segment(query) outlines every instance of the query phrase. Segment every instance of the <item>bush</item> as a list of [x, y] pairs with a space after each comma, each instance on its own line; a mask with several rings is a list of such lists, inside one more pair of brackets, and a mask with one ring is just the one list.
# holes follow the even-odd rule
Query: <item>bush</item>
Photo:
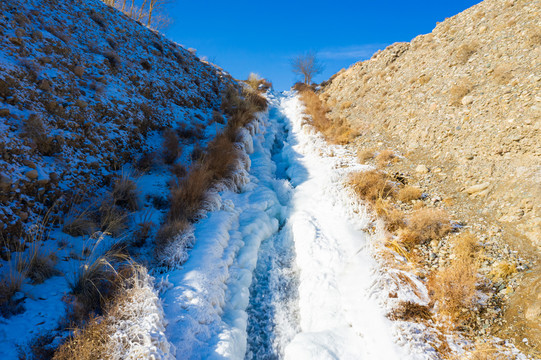
[[461, 105], [462, 99], [472, 91], [473, 87], [472, 83], [467, 79], [461, 79], [454, 85], [453, 85], [449, 91], [451, 98], [451, 104], [455, 106]]
[[354, 173], [351, 176], [349, 182], [354, 191], [360, 198], [373, 204], [379, 199], [384, 199], [394, 194], [394, 185], [389, 181], [389, 177], [385, 174], [377, 170], [371, 170], [369, 171], [365, 171]]
[[434, 276], [430, 280], [428, 285], [433, 298], [439, 302], [440, 313], [450, 316], [454, 320], [458, 320], [463, 316], [468, 316], [463, 310], [472, 308], [476, 290], [477, 273], [477, 269], [473, 261], [461, 260], [453, 261], [449, 267], [438, 270]]
[[410, 247], [433, 240], [437, 240], [450, 232], [452, 228], [451, 227], [448, 215], [445, 211], [431, 208], [423, 208], [413, 212], [408, 219], [406, 228], [401, 232], [400, 237], [401, 241], [407, 246]]
[[416, 187], [407, 185], [405, 186], [399, 190], [398, 195], [398, 200], [404, 203], [410, 203], [411, 201], [421, 199], [421, 198], [423, 194], [422, 190]]
[[455, 57], [459, 64], [465, 64], [476, 51], [477, 51], [478, 45], [474, 43], [469, 43], [471, 44], [464, 44], [459, 47], [456, 51], [455, 53]]
[[301, 99], [305, 105], [307, 114], [309, 114], [311, 118], [311, 125], [321, 132], [327, 141], [337, 144], [346, 144], [353, 140], [356, 134], [345, 120], [341, 119], [330, 120], [327, 116], [328, 109], [321, 101], [316, 93], [311, 90], [305, 90], [301, 92]]

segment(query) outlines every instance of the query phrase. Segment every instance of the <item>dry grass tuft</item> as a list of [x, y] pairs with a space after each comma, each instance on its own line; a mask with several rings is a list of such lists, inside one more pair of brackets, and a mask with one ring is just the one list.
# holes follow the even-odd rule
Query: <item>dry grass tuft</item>
[[101, 314], [109, 302], [120, 288], [125, 277], [130, 274], [131, 265], [128, 257], [122, 250], [116, 249], [107, 250], [103, 255], [96, 255], [98, 241], [92, 251], [87, 261], [81, 264], [74, 277], [68, 280], [69, 287], [73, 296], [67, 298], [66, 301], [69, 311], [69, 316], [73, 322], [80, 324], [84, 322], [90, 314]]
[[357, 154], [357, 157], [360, 162], [361, 163], [365, 163], [369, 160], [373, 159], [375, 155], [373, 150], [365, 149], [363, 150], [359, 150]]
[[460, 79], [456, 84], [452, 86], [449, 92], [451, 99], [451, 104], [455, 106], [461, 105], [462, 99], [472, 91], [473, 87], [472, 83], [467, 79]]
[[456, 321], [467, 315], [467, 312], [462, 310], [467, 310], [472, 308], [474, 301], [476, 289], [477, 273], [477, 267], [473, 261], [469, 260], [460, 259], [452, 262], [448, 267], [438, 270], [430, 280], [428, 286], [433, 299], [438, 301], [439, 305], [439, 312], [444, 315], [448, 315], [451, 319]]
[[395, 160], [396, 158], [397, 160], [395, 153], [391, 150], [384, 150], [380, 152], [379, 152], [375, 159], [378, 166], [381, 167], [387, 166], [390, 162]]
[[78, 236], [89, 235], [95, 232], [98, 227], [95, 221], [85, 216], [85, 214], [81, 214], [81, 215], [73, 217], [68, 217], [63, 226], [62, 231], [69, 235], [74, 236]]
[[423, 305], [410, 301], [401, 301], [396, 308], [395, 307], [389, 315], [390, 320], [414, 321], [423, 320], [430, 320], [432, 316], [430, 310], [428, 306]]
[[496, 280], [504, 280], [516, 273], [517, 273], [517, 270], [516, 265], [507, 261], [501, 261], [493, 265], [493, 268], [489, 274], [490, 276]]
[[331, 120], [326, 115], [328, 111], [327, 107], [322, 102], [316, 93], [315, 93], [310, 89], [301, 90], [301, 99], [306, 107], [306, 112], [311, 116], [311, 124], [319, 131], [323, 134], [327, 141], [337, 144], [346, 144], [353, 140], [358, 135], [349, 125], [345, 120], [339, 119]]
[[404, 227], [406, 225], [404, 213], [392, 205], [389, 200], [384, 200], [380, 198], [376, 200], [374, 205], [374, 209], [377, 215], [382, 218], [385, 224], [388, 231], [393, 232], [399, 229]]
[[439, 239], [450, 232], [452, 230], [448, 214], [442, 210], [430, 208], [423, 208], [413, 212], [409, 217], [407, 222], [407, 226], [400, 234], [400, 240], [408, 247], [410, 247], [430, 241]]
[[464, 232], [455, 237], [452, 242], [453, 246], [452, 251], [455, 255], [457, 259], [464, 260], [471, 260], [475, 259], [480, 249], [476, 236], [469, 232]]
[[505, 85], [509, 83], [513, 77], [511, 65], [498, 65], [494, 70], [492, 74], [492, 76], [496, 82], [497, 83], [501, 85]]
[[421, 198], [423, 194], [422, 190], [417, 187], [408, 185], [405, 186], [399, 190], [398, 195], [398, 200], [404, 203], [410, 203], [411, 201], [421, 199]]
[[456, 51], [455, 53], [455, 57], [459, 64], [465, 64], [470, 58], [477, 50], [478, 49], [478, 45], [474, 43], [469, 43], [471, 44], [464, 44], [459, 47]]
[[164, 139], [163, 146], [163, 158], [165, 163], [170, 165], [174, 163], [177, 159], [179, 155], [180, 151], [179, 144], [179, 139], [175, 132], [170, 129], [166, 129], [163, 134]]
[[120, 206], [129, 210], [134, 211], [139, 210], [139, 203], [137, 187], [135, 183], [131, 180], [127, 174], [123, 174], [120, 178], [116, 180], [114, 184], [112, 193], [113, 201], [114, 205]]
[[379, 199], [384, 199], [394, 194], [394, 187], [386, 174], [377, 170], [371, 170], [369, 171], [365, 171], [354, 173], [351, 176], [349, 182], [354, 191], [360, 198], [373, 204]]

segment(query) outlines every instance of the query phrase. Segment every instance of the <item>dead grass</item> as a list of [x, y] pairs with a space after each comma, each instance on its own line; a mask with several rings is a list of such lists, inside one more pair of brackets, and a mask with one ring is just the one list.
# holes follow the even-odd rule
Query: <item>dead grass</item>
[[123, 252], [117, 249], [107, 251], [101, 255], [97, 254], [99, 240], [93, 248], [89, 257], [85, 262], [81, 263], [73, 278], [68, 278], [68, 284], [70, 288], [72, 296], [65, 299], [65, 301], [68, 307], [70, 320], [77, 324], [81, 324], [87, 319], [90, 314], [101, 314], [107, 305], [122, 285], [124, 278], [130, 273], [131, 265], [129, 261], [129, 257]]
[[505, 85], [509, 83], [513, 77], [512, 70], [511, 66], [509, 65], [501, 64], [503, 65], [498, 65], [494, 70], [492, 74], [492, 76], [496, 82], [497, 83], [501, 85]]
[[200, 154], [194, 159], [194, 163], [184, 177], [174, 179], [170, 197], [170, 207], [166, 221], [159, 230], [156, 241], [156, 251], [157, 255], [167, 246], [175, 235], [186, 229], [189, 223], [198, 220], [210, 188], [215, 184], [222, 181], [234, 186], [232, 176], [238, 165], [240, 154], [240, 147], [236, 145], [238, 130], [245, 126], [253, 120], [256, 112], [263, 111], [267, 105], [266, 99], [255, 92], [247, 90], [240, 91], [230, 86], [225, 92], [222, 102], [222, 109], [225, 114], [229, 115], [229, 119], [224, 130], [216, 136]]
[[365, 171], [353, 173], [350, 178], [349, 183], [353, 190], [360, 198], [373, 204], [379, 199], [385, 199], [393, 195], [395, 190], [393, 185], [386, 174], [377, 170], [371, 170], [369, 171]]
[[444, 210], [429, 208], [423, 208], [413, 212], [408, 218], [406, 228], [400, 232], [400, 240], [409, 248], [419, 244], [425, 243], [432, 240], [437, 240], [450, 232], [452, 230], [448, 214]]
[[0, 281], [0, 315], [7, 318], [22, 311], [22, 306], [19, 301], [13, 300], [13, 296], [21, 289], [24, 278], [24, 274], [19, 273], [16, 269], [14, 265], [10, 264], [9, 266], [9, 270], [5, 271]]
[[377, 154], [375, 158], [376, 164], [380, 167], [384, 167], [391, 163], [391, 162], [396, 160], [397, 158], [395, 154], [392, 150], [383, 150]]
[[432, 316], [430, 310], [428, 306], [419, 304], [411, 301], [401, 301], [396, 308], [395, 307], [389, 315], [390, 320], [414, 321], [423, 320], [430, 320]]
[[96, 231], [98, 227], [94, 220], [90, 219], [91, 218], [86, 217], [86, 214], [81, 214], [77, 216], [68, 217], [65, 221], [63, 226], [62, 231], [69, 235], [74, 236], [78, 236], [89, 235]]
[[307, 114], [309, 114], [311, 118], [310, 122], [316, 129], [322, 133], [327, 141], [336, 144], [346, 144], [353, 140], [358, 135], [349, 125], [344, 119], [334, 119], [332, 120], [327, 117], [328, 109], [319, 98], [317, 94], [310, 89], [304, 89], [301, 93], [301, 99], [305, 105]]
[[480, 247], [476, 236], [469, 232], [464, 232], [452, 239], [452, 251], [455, 255], [457, 259], [464, 260], [476, 260]]
[[467, 311], [472, 308], [474, 301], [476, 289], [477, 275], [477, 267], [473, 261], [462, 259], [455, 260], [448, 266], [437, 271], [431, 278], [428, 283], [429, 290], [433, 300], [438, 301], [440, 314], [447, 315], [456, 323], [460, 321], [464, 316], [468, 316]]
[[404, 203], [409, 203], [415, 200], [421, 199], [421, 198], [423, 194], [422, 190], [417, 187], [408, 185], [407, 185], [402, 188], [399, 191], [397, 196], [398, 200]]
[[360, 162], [361, 163], [365, 163], [369, 160], [373, 159], [375, 155], [373, 150], [365, 149], [361, 150], [359, 150], [357, 154], [357, 157]]
[[457, 106], [461, 105], [462, 99], [472, 91], [473, 87], [472, 83], [467, 79], [460, 79], [457, 83], [450, 88], [449, 92], [452, 105]]
[[174, 163], [177, 159], [180, 153], [179, 141], [178, 137], [174, 131], [170, 129], [166, 129], [163, 134], [164, 141], [163, 144], [163, 158], [165, 163], [170, 165]]
[[469, 44], [464, 44], [457, 48], [455, 52], [455, 57], [459, 64], [465, 64], [470, 58], [477, 50], [479, 46], [475, 43], [471, 43]]
[[393, 206], [389, 200], [385, 200], [378, 198], [374, 205], [374, 209], [377, 215], [383, 220], [388, 231], [393, 232], [399, 229], [404, 227], [406, 224], [405, 220], [405, 216], [403, 212]]
[[123, 173], [120, 178], [115, 181], [113, 187], [112, 196], [114, 205], [120, 206], [127, 209], [131, 211], [135, 211], [139, 209], [139, 204], [137, 187], [135, 183], [131, 180], [128, 174]]
[[517, 270], [516, 265], [510, 262], [504, 260], [494, 264], [490, 273], [489, 274], [494, 280], [499, 281], [504, 280], [517, 273]]

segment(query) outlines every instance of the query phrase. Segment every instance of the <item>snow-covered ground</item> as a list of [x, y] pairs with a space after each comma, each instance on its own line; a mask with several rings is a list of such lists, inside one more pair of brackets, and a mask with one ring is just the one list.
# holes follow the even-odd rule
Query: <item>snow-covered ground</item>
[[252, 123], [249, 136], [244, 136], [244, 147], [250, 158], [249, 180], [240, 192], [224, 191], [217, 194], [215, 208], [194, 227], [195, 243], [184, 266], [163, 275], [161, 282], [165, 316], [168, 322], [165, 334], [176, 349], [176, 359], [207, 359], [280, 358], [295, 359], [406, 359], [427, 358], [408, 347], [398, 346], [395, 325], [385, 317], [382, 290], [378, 285], [378, 266], [372, 255], [371, 244], [378, 234], [372, 235], [365, 230], [372, 220], [344, 186], [344, 179], [348, 172], [363, 168], [343, 146], [329, 146], [304, 120], [303, 107], [295, 93], [269, 94], [270, 110]]

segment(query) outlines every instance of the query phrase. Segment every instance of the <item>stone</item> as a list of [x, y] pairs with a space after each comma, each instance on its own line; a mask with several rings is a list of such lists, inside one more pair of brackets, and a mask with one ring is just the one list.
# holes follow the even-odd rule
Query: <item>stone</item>
[[0, 109], [0, 117], [9, 117], [10, 113], [9, 109]]
[[474, 185], [466, 188], [463, 192], [468, 193], [466, 194], [473, 195], [479, 193], [487, 189], [490, 185], [490, 183], [486, 182], [485, 183]]
[[78, 65], [74, 67], [73, 72], [76, 76], [81, 77], [84, 75], [85, 68], [82, 66]]
[[37, 170], [29, 170], [31, 171], [27, 171], [25, 174], [26, 177], [31, 180], [36, 180], [38, 178], [38, 174]]
[[468, 95], [463, 98], [461, 102], [463, 106], [464, 105], [468, 105], [472, 104], [475, 98], [471, 95]]
[[415, 170], [418, 174], [426, 174], [430, 171], [428, 167], [424, 165], [418, 165]]
[[78, 99], [75, 101], [75, 105], [82, 109], [85, 109], [88, 105], [88, 103], [84, 101]]
[[43, 91], [50, 92], [51, 90], [51, 85], [50, 83], [46, 78], [39, 83], [38, 88], [39, 89]]
[[35, 163], [27, 159], [23, 159], [25, 160], [22, 160], [23, 165], [27, 166], [33, 169], [36, 169], [37, 167]]

